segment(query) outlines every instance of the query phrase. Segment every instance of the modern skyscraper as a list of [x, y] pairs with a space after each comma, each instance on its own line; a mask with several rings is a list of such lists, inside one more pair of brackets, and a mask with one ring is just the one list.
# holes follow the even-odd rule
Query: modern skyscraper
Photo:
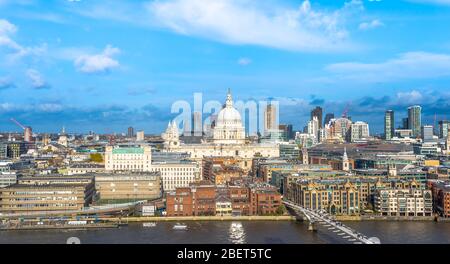
[[359, 140], [368, 139], [369, 137], [369, 126], [366, 122], [358, 121], [351, 125], [351, 141], [354, 142], [358, 141]]
[[330, 122], [330, 120], [334, 118], [334, 116], [335, 118], [334, 113], [328, 113], [325, 115], [324, 124], [323, 122], [324, 126]]
[[450, 127], [450, 121], [446, 120], [443, 120], [439, 121], [439, 138], [444, 139], [446, 139], [448, 134], [448, 131]]
[[416, 105], [408, 108], [408, 126], [412, 131], [412, 136], [415, 137], [420, 137], [421, 131], [421, 106]]
[[409, 129], [409, 121], [407, 117], [405, 118], [403, 118], [402, 121], [402, 128], [405, 129]]
[[275, 130], [278, 129], [278, 115], [277, 111], [276, 106], [270, 103], [266, 106], [266, 108], [264, 114], [264, 133], [266, 133], [271, 130]]
[[320, 130], [323, 126], [322, 125], [322, 118], [323, 112], [321, 107], [320, 106], [316, 106], [311, 112], [311, 119], [309, 120], [313, 121], [315, 116], [316, 117], [317, 117], [319, 128]]
[[433, 132], [433, 126], [429, 125], [425, 125], [421, 127], [421, 133], [422, 141], [426, 143], [427, 142], [432, 142], [433, 140], [434, 133]]
[[392, 110], [388, 110], [385, 112], [384, 127], [385, 139], [388, 140], [392, 139], [393, 135], [394, 137], [395, 130], [395, 126], [394, 111]]
[[128, 127], [127, 133], [127, 137], [130, 138], [134, 137], [134, 128], [132, 127]]
[[283, 132], [283, 137], [286, 139], [284, 140], [289, 140], [294, 138], [293, 131], [293, 126], [290, 124], [280, 124], [279, 126], [279, 130]]

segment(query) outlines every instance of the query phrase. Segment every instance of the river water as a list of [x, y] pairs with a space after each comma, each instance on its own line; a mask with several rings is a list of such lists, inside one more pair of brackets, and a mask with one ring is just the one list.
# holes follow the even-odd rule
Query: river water
[[[78, 237], [82, 243], [89, 244], [103, 243], [112, 244], [166, 244], [229, 243], [284, 244], [291, 243], [298, 244], [351, 243], [323, 227], [319, 227], [317, 232], [308, 232], [306, 223], [291, 221], [255, 221], [251, 222], [245, 221], [239, 222], [218, 221], [214, 222], [185, 222], [189, 230], [172, 230], [174, 222], [158, 222], [155, 227], [143, 227], [142, 224], [134, 223], [124, 227], [109, 229], [87, 230], [63, 230], [29, 231], [0, 231], [0, 244], [7, 244], [27, 243], [36, 244], [52, 243], [56, 244], [65, 243], [69, 237]], [[378, 237], [382, 243], [450, 243], [450, 223], [422, 222], [374, 222], [366, 221], [362, 222], [347, 222], [346, 225], [370, 237]]]

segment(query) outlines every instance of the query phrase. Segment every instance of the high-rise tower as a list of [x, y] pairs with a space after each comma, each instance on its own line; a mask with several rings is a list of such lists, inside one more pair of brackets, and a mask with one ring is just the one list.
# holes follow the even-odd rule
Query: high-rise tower
[[388, 110], [385, 112], [384, 125], [384, 129], [385, 139], [388, 140], [392, 139], [393, 135], [394, 137], [395, 130], [395, 126], [394, 111], [392, 110]]

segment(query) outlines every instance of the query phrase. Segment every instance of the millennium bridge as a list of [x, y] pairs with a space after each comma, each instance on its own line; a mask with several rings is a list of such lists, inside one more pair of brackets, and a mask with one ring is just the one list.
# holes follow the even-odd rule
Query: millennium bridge
[[380, 244], [380, 240], [374, 236], [370, 238], [358, 232], [331, 218], [331, 216], [322, 210], [313, 210], [302, 207], [289, 201], [283, 201], [285, 206], [293, 210], [298, 214], [308, 221], [308, 230], [312, 231], [316, 231], [316, 224], [318, 223], [322, 225], [330, 231], [341, 237], [347, 241], [356, 244]]

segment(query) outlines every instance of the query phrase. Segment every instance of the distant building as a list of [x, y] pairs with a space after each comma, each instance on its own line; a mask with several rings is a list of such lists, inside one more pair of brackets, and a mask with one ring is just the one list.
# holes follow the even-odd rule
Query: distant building
[[436, 141], [434, 139], [434, 131], [433, 126], [429, 125], [425, 125], [421, 127], [421, 134], [422, 142], [426, 142], [425, 143]]
[[408, 128], [412, 130], [412, 136], [415, 137], [420, 137], [422, 123], [421, 125], [421, 113], [422, 109], [421, 106], [416, 105], [408, 108]]
[[341, 117], [343, 118], [334, 119], [330, 120], [330, 123], [325, 127], [326, 131], [326, 139], [329, 140], [350, 141], [352, 120], [348, 119], [349, 118]]
[[328, 113], [325, 115], [324, 122], [324, 127], [327, 123], [328, 125], [330, 121], [335, 118], [334, 113]]
[[64, 125], [59, 135], [58, 141], [57, 143], [62, 146], [67, 147], [68, 147], [68, 137], [65, 131], [65, 128]]
[[145, 141], [145, 136], [144, 131], [138, 131], [136, 134], [136, 141], [141, 142]]
[[283, 140], [286, 141], [290, 140], [294, 138], [293, 127], [291, 124], [280, 124], [279, 126], [279, 130], [282, 131], [283, 135]]
[[75, 163], [68, 166], [67, 170], [67, 174], [70, 175], [81, 175], [95, 173], [102, 173], [105, 171], [105, 167], [103, 164], [89, 163]]
[[446, 139], [449, 133], [448, 132], [450, 128], [450, 121], [446, 120], [443, 120], [439, 121], [439, 138], [442, 139]]
[[392, 110], [388, 110], [385, 112], [384, 125], [384, 138], [387, 140], [391, 140], [393, 136], [394, 138], [395, 132], [395, 126], [394, 111]]
[[15, 172], [5, 171], [1, 171], [0, 174], [0, 188], [4, 188], [15, 184], [17, 183], [17, 176]]
[[395, 136], [399, 138], [408, 138], [412, 137], [412, 130], [410, 129], [395, 129]]
[[409, 121], [408, 117], [404, 118], [402, 120], [402, 127], [400, 128], [405, 129], [410, 129], [409, 126]]
[[134, 136], [134, 128], [132, 127], [128, 127], [127, 133], [127, 137], [129, 138], [133, 138]]
[[21, 141], [1, 141], [0, 144], [0, 159], [10, 158], [11, 159], [16, 159], [27, 152], [28, 145], [29, 143]]
[[278, 114], [277, 110], [276, 105], [271, 104], [269, 103], [266, 107], [266, 108], [264, 112], [264, 134], [265, 134], [269, 131], [273, 130], [278, 129]]
[[354, 122], [356, 123], [351, 124], [351, 140], [352, 142], [356, 142], [361, 140], [365, 140], [369, 139], [369, 124], [361, 121]]
[[25, 127], [24, 132], [24, 141], [27, 142], [31, 142], [33, 141], [32, 132], [32, 128], [30, 126], [26, 126], [28, 127]]
[[318, 126], [320, 130], [323, 126], [322, 127], [323, 115], [323, 111], [321, 107], [320, 106], [316, 106], [311, 112], [311, 117], [310, 119], [311, 121], [314, 120], [314, 117], [317, 117], [318, 125]]

